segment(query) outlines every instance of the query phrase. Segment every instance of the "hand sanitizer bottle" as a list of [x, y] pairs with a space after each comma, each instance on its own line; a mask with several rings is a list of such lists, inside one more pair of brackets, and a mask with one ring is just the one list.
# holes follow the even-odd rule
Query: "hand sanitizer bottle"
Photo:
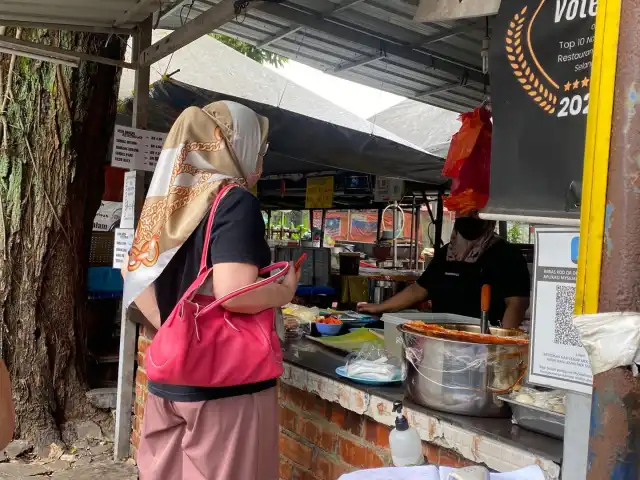
[[395, 428], [391, 431], [389, 439], [390, 446], [393, 464], [398, 467], [404, 467], [422, 465], [424, 462], [424, 457], [422, 451], [422, 443], [416, 428], [410, 428], [407, 419], [403, 414], [403, 404], [399, 401], [395, 401], [393, 407], [393, 412], [397, 412], [397, 417], [395, 423]]

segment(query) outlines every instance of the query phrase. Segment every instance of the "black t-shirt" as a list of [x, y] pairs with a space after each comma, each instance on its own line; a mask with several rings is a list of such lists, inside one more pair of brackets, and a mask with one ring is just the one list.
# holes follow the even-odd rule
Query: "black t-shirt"
[[451, 313], [476, 318], [480, 318], [481, 289], [484, 284], [489, 284], [491, 288], [490, 320], [493, 325], [498, 325], [504, 315], [506, 308], [505, 299], [511, 297], [530, 297], [530, 278], [526, 261], [519, 249], [501, 239], [482, 254], [476, 263], [452, 262], [446, 260], [448, 245], [438, 251], [417, 283], [427, 290], [434, 313]]
[[[271, 254], [265, 239], [265, 229], [259, 202], [251, 193], [242, 188], [234, 188], [222, 199], [217, 209], [211, 231], [211, 239], [209, 247], [207, 265], [226, 263], [241, 263], [254, 265], [262, 269], [270, 264]], [[207, 213], [196, 229], [174, 256], [155, 283], [155, 291], [162, 322], [166, 320], [181, 297], [196, 278], [199, 270], [209, 213]], [[254, 393], [276, 386], [275, 379], [255, 384], [220, 388], [194, 387], [160, 384], [149, 381], [149, 392], [155, 395], [172, 401], [187, 402], [203, 401]]]

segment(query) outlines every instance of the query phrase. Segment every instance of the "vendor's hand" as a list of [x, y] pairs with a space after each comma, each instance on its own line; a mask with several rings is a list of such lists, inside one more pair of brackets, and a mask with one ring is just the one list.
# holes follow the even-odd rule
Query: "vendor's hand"
[[383, 309], [381, 305], [375, 304], [371, 304], [364, 302], [363, 303], [359, 303], [357, 306], [357, 311], [363, 313], [376, 314], [383, 313]]
[[301, 269], [296, 270], [295, 266], [293, 262], [291, 262], [289, 271], [287, 273], [283, 278], [282, 285], [288, 289], [290, 296], [286, 303], [289, 303], [294, 297], [298, 287], [301, 275]]

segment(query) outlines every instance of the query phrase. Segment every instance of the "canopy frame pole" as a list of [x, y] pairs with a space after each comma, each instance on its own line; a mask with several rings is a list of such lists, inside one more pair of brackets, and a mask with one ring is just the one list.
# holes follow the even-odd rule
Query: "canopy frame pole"
[[268, 239], [271, 239], [271, 226], [272, 210], [270, 209], [268, 210], [267, 211], [267, 230], [266, 234]]
[[416, 240], [414, 258], [413, 257], [414, 263], [414, 269], [418, 269], [420, 254], [420, 233], [421, 217], [420, 219], [421, 211], [421, 205], [419, 201], [415, 209], [415, 221], [416, 229], [415, 236]]
[[[131, 421], [131, 410], [134, 398], [136, 357], [136, 348], [138, 328], [133, 319], [134, 313], [132, 307], [126, 308], [123, 303], [121, 317], [121, 327], [119, 353], [118, 378], [115, 434], [114, 443], [114, 460], [123, 460], [130, 455], [130, 443], [132, 426]], [[138, 67], [135, 76], [135, 83], [133, 117], [133, 128], [146, 128], [148, 120], [148, 108], [150, 73], [150, 67]], [[151, 16], [141, 23], [137, 33], [133, 39], [133, 49], [132, 56], [135, 62], [142, 51], [151, 44], [152, 32], [152, 18]], [[141, 211], [144, 199], [142, 189], [136, 188], [136, 197], [135, 206], [136, 216], [135, 221], [137, 222]], [[136, 172], [139, 177], [143, 180], [144, 172]], [[142, 181], [136, 181], [137, 185], [143, 185]]]
[[321, 224], [320, 244], [320, 248], [324, 248], [325, 225], [326, 221], [326, 209], [322, 209]]
[[[237, 0], [222, 0], [221, 2], [212, 6], [203, 13], [199, 15], [154, 44], [150, 45], [143, 49], [139, 57], [138, 62], [140, 66], [149, 66], [185, 46], [205, 35], [234, 20], [238, 15], [236, 9], [238, 4]], [[251, 0], [242, 9], [243, 14], [249, 10], [260, 6], [263, 2]]]
[[437, 200], [436, 215], [434, 223], [435, 227], [434, 252], [437, 253], [443, 245], [442, 235], [443, 229], [444, 205], [444, 191], [440, 190], [438, 194]]
[[[410, 243], [409, 256], [410, 262], [409, 264], [411, 269], [413, 264], [413, 260], [414, 256], [413, 252], [414, 246], [415, 222], [416, 200], [415, 195], [412, 195], [412, 210], [411, 224]], [[416, 243], [417, 241], [417, 235], [416, 237]], [[417, 250], [417, 243], [416, 248]]]
[[393, 230], [392, 243], [392, 251], [393, 255], [392, 260], [392, 269], [396, 269], [397, 265], [397, 244], [398, 244], [397, 240], [398, 218], [398, 202], [394, 202], [393, 215], [392, 226]]

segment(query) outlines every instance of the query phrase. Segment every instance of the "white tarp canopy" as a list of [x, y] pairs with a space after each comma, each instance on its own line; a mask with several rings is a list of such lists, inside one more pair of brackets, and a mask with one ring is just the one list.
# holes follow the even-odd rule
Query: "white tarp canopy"
[[[203, 36], [189, 45], [177, 51], [172, 55], [151, 66], [151, 83], [161, 79], [163, 74], [171, 73], [179, 69], [172, 79], [197, 87], [281, 108], [329, 123], [388, 139], [419, 151], [419, 146], [346, 110], [262, 65], [209, 36]], [[133, 94], [134, 72], [125, 69], [122, 75], [119, 98], [123, 99]], [[165, 30], [154, 30], [152, 42], [156, 42], [171, 32]]]

